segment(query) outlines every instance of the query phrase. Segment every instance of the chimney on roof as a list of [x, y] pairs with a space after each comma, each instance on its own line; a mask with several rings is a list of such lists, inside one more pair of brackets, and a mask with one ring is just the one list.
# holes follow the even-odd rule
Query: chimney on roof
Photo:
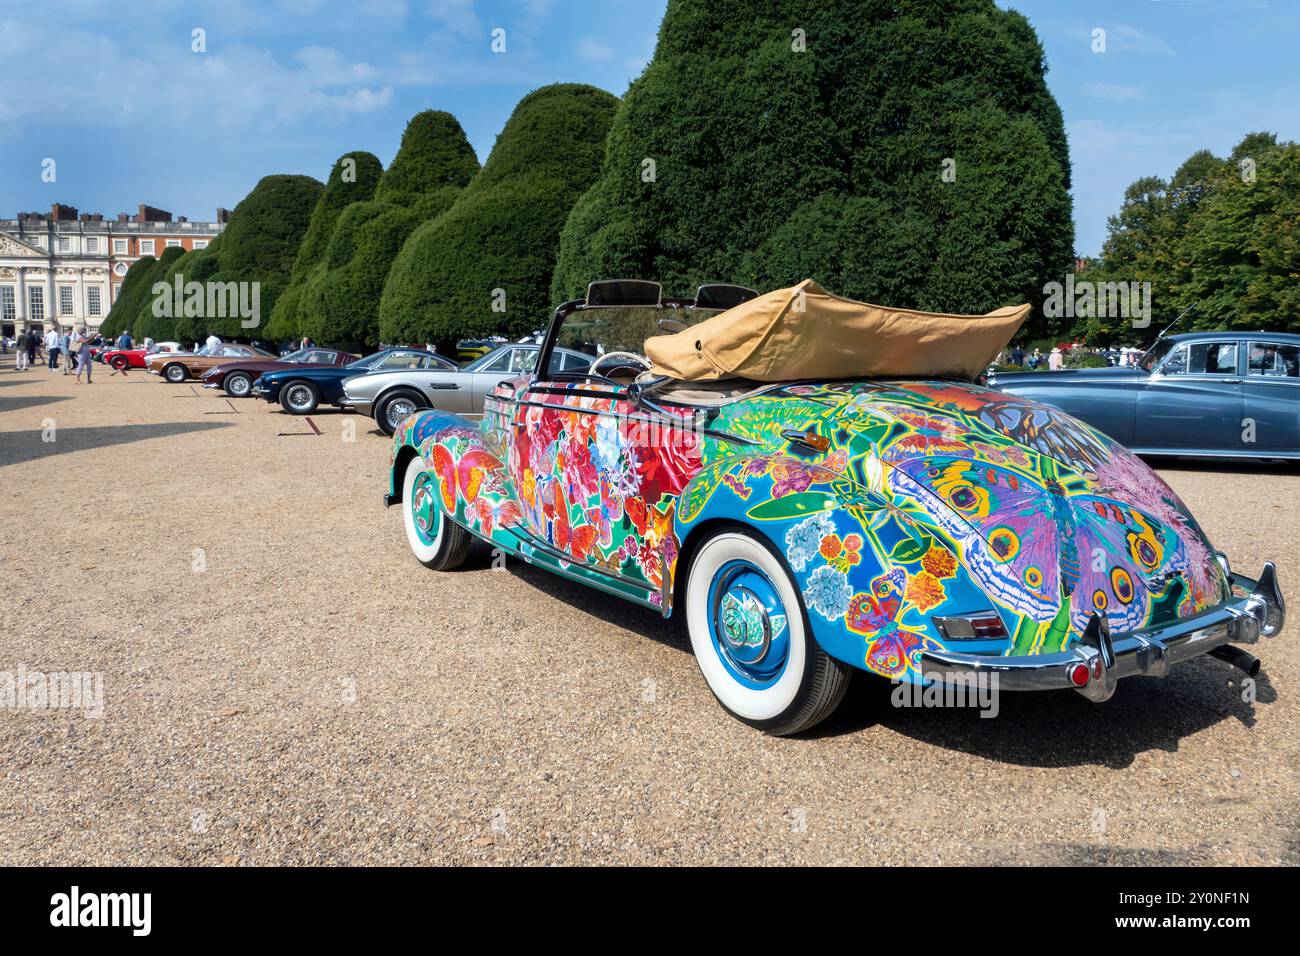
[[78, 210], [74, 207], [69, 206], [59, 203], [53, 203], [51, 207], [50, 219], [54, 221], [76, 221], [78, 214]]
[[143, 223], [146, 222], [168, 222], [172, 221], [172, 214], [168, 211], [160, 209], [144, 204], [140, 204], [138, 208], [138, 221]]
[[217, 216], [216, 220], [218, 224], [228, 224], [230, 216], [230, 211], [219, 206], [216, 211]]
[[116, 217], [116, 221], [119, 223], [130, 223], [130, 217], [128, 213], [124, 212], [119, 212]]

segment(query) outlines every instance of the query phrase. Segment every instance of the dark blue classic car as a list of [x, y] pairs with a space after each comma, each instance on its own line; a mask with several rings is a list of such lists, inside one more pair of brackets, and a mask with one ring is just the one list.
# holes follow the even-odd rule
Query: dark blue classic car
[[313, 413], [321, 405], [338, 405], [343, 397], [342, 381], [360, 374], [378, 371], [457, 369], [457, 365], [447, 358], [423, 349], [395, 347], [372, 354], [345, 366], [289, 369], [264, 374], [254, 383], [252, 394], [273, 403], [278, 401], [284, 410], [292, 414], [305, 415]]
[[1099, 429], [1137, 453], [1199, 456], [1300, 459], [1300, 334], [1255, 332], [1194, 332], [1159, 338], [1135, 368], [1082, 369], [1053, 372], [1003, 373], [990, 376], [990, 386], [1057, 407]]

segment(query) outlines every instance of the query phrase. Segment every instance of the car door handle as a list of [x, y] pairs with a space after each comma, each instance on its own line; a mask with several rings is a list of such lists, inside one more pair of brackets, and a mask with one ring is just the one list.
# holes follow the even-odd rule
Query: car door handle
[[428, 386], [431, 390], [457, 390], [461, 387], [459, 384], [451, 383], [433, 383]]
[[1219, 380], [1222, 384], [1241, 384], [1242, 380], [1238, 378], [1227, 378]]

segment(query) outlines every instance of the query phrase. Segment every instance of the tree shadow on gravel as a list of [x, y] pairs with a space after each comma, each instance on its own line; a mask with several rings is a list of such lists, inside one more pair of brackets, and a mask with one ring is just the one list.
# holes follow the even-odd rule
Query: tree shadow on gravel
[[155, 424], [57, 428], [54, 442], [43, 442], [41, 428], [33, 428], [21, 431], [0, 432], [0, 467], [22, 463], [59, 454], [208, 430], [231, 426], [229, 422], [170, 422]]
[[0, 414], [68, 400], [69, 396], [23, 396], [21, 397], [0, 397]]
[[[1113, 698], [1104, 704], [1094, 704], [1073, 691], [999, 694], [996, 717], [982, 718], [975, 708], [897, 708], [892, 701], [895, 685], [883, 678], [855, 669], [845, 699], [831, 717], [798, 738], [812, 741], [880, 726], [926, 744], [1016, 766], [1054, 768], [1096, 765], [1118, 768], [1129, 766], [1138, 754], [1155, 749], [1176, 753], [1182, 739], [1231, 718], [1253, 727], [1258, 709], [1277, 701], [1277, 694], [1267, 675], [1268, 641], [1256, 646], [1265, 663], [1255, 682], [1256, 704], [1242, 701], [1242, 674], [1226, 663], [1206, 656], [1178, 665], [1166, 678], [1128, 678], [1121, 682]], [[684, 627], [678, 619], [665, 620], [656, 613], [512, 558], [508, 566], [515, 578], [550, 598], [582, 610], [593, 618], [690, 654], [692, 650]], [[465, 568], [487, 569], [493, 556], [487, 545], [474, 544]]]

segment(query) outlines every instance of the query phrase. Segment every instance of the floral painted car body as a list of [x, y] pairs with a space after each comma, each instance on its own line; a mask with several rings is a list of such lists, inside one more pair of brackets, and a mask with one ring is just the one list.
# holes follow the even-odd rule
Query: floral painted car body
[[[827, 716], [842, 696], [850, 667], [906, 682], [976, 680], [996, 674], [1002, 690], [1073, 688], [1095, 700], [1107, 699], [1121, 676], [1166, 673], [1170, 664], [1210, 651], [1253, 672], [1259, 662], [1233, 645], [1278, 633], [1285, 614], [1271, 564], [1256, 582], [1231, 573], [1178, 496], [1150, 468], [1108, 438], [1060, 411], [966, 382], [947, 380], [854, 380], [753, 384], [691, 390], [607, 377], [603, 358], [587, 373], [544, 381], [528, 375], [497, 386], [479, 422], [432, 410], [409, 418], [395, 433], [387, 504], [403, 503], [408, 542], [425, 564], [446, 569], [463, 560], [471, 534], [529, 562], [686, 621], [699, 665], [716, 697], [734, 715], [772, 733], [797, 733]], [[545, 347], [552, 347], [565, 317], [593, 306], [577, 301], [559, 308]], [[669, 299], [658, 308], [688, 309], [693, 303]]]

